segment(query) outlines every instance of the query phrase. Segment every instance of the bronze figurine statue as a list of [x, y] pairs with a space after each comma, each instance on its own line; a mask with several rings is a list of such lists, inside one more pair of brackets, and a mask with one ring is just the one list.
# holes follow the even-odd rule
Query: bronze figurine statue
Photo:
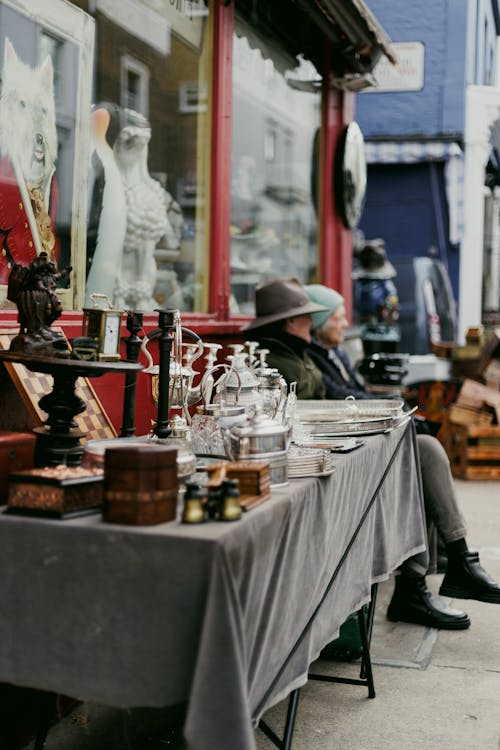
[[62, 304], [56, 293], [57, 285], [60, 280], [68, 277], [72, 269], [71, 265], [60, 271], [45, 251], [41, 252], [27, 267], [19, 264], [14, 265], [9, 276], [7, 298], [16, 304], [18, 311], [18, 321], [21, 327], [19, 334], [12, 340], [10, 350], [43, 356], [69, 357], [70, 351], [66, 340], [62, 332], [52, 330], [50, 326], [62, 313]]

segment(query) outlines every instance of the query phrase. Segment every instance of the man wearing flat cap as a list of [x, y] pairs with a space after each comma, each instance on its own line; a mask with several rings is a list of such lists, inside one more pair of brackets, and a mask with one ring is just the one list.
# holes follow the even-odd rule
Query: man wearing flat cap
[[252, 331], [261, 348], [269, 350], [266, 360], [269, 366], [277, 368], [288, 384], [295, 381], [297, 385], [297, 397], [303, 399], [324, 399], [325, 391], [321, 372], [306, 353], [306, 349], [311, 340], [310, 330], [312, 321], [311, 314], [328, 310], [323, 305], [315, 303], [310, 300], [304, 287], [297, 278], [268, 280], [257, 286], [255, 292], [256, 318], [245, 328]]

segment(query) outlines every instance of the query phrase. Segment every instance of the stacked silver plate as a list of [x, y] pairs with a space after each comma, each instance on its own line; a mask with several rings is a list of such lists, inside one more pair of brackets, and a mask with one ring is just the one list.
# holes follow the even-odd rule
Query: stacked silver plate
[[330, 437], [351, 436], [362, 434], [375, 434], [388, 431], [397, 426], [408, 418], [409, 413], [404, 411], [404, 402], [400, 400], [379, 399], [375, 400], [361, 400], [347, 399], [343, 401], [331, 400], [313, 401], [301, 400], [297, 401], [293, 437], [296, 443], [307, 442], [312, 438], [316, 440]]
[[287, 457], [288, 465], [288, 477], [292, 478], [316, 476], [326, 476], [333, 473], [334, 469], [330, 451], [317, 448], [307, 448], [290, 444]]

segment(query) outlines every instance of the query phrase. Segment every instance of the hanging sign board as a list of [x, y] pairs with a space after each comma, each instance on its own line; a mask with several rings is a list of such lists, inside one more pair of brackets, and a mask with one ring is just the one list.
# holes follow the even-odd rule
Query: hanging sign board
[[425, 46], [420, 42], [406, 42], [402, 43], [391, 43], [397, 58], [398, 64], [394, 65], [383, 55], [371, 73], [376, 81], [376, 87], [365, 89], [362, 93], [373, 93], [413, 91], [420, 91], [424, 85], [424, 68]]

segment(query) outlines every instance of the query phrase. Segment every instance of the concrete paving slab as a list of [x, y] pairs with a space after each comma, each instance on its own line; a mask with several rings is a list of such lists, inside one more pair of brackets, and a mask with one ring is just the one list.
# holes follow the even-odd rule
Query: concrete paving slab
[[[431, 666], [426, 670], [409, 670], [380, 667], [376, 670], [377, 697], [373, 700], [368, 699], [364, 688], [336, 684], [308, 683], [301, 692], [293, 746], [293, 750], [410, 750], [498, 750], [500, 734], [500, 673], [438, 667]], [[267, 713], [266, 718], [275, 728], [282, 727], [284, 708], [280, 706]], [[258, 739], [258, 750], [270, 750], [274, 745], [261, 735]]]

